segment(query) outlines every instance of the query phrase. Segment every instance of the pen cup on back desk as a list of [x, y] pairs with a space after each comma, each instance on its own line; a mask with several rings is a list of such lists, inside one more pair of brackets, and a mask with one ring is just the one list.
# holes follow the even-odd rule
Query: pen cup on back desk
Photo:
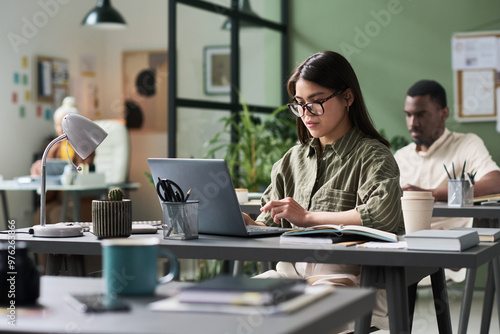
[[199, 201], [188, 201], [186, 202], [161, 202], [163, 214], [162, 221], [163, 235], [164, 239], [198, 239], [198, 207]]
[[473, 206], [474, 202], [474, 187], [470, 184], [468, 180], [450, 179], [448, 181], [448, 206], [456, 207], [460, 207]]
[[406, 233], [407, 234], [421, 230], [430, 229], [434, 203], [434, 197], [432, 196], [432, 192], [420, 191], [404, 191], [401, 200], [404, 221]]

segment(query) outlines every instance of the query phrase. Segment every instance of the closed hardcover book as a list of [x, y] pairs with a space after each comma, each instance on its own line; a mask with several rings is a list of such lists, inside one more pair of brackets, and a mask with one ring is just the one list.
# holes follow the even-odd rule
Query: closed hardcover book
[[[335, 236], [339, 237], [344, 236], [358, 236], [361, 240], [373, 239], [394, 242], [398, 242], [398, 236], [394, 233], [393, 233], [359, 225], [319, 225], [315, 226], [286, 232], [282, 235], [289, 236], [301, 236], [310, 237], [314, 235], [321, 235], [324, 237], [331, 236]], [[349, 241], [353, 241], [353, 237], [349, 237]]]
[[182, 289], [176, 297], [182, 303], [206, 303], [236, 305], [251, 305], [256, 306], [275, 305], [303, 293], [307, 281], [300, 279], [255, 279], [245, 276], [240, 276], [220, 275], [220, 276], [207, 280], [195, 285]]
[[407, 248], [410, 250], [425, 250], [448, 251], [462, 251], [475, 246], [479, 243], [479, 236], [476, 231], [464, 230], [422, 230], [405, 235], [405, 239], [407, 243]]
[[477, 232], [479, 236], [479, 240], [482, 242], [492, 242], [496, 241], [500, 239], [500, 228], [489, 228], [473, 227], [469, 228], [461, 227], [456, 227], [458, 228], [453, 228], [453, 230], [464, 230], [475, 231]]
[[311, 304], [333, 292], [336, 287], [327, 285], [317, 285], [313, 286], [306, 286], [304, 292], [294, 297], [275, 305], [256, 306], [248, 305], [239, 305], [199, 303], [182, 303], [175, 297], [171, 297], [154, 302], [149, 305], [150, 309], [154, 311], [181, 312], [214, 313], [220, 313], [246, 315], [255, 315], [261, 317], [264, 315], [290, 314]]
[[362, 243], [370, 239], [371, 238], [362, 237], [355, 235], [350, 235], [340, 236], [320, 234], [298, 235], [290, 235], [282, 234], [280, 237], [280, 244], [323, 244], [332, 245], [336, 247], [346, 247], [351, 246]]

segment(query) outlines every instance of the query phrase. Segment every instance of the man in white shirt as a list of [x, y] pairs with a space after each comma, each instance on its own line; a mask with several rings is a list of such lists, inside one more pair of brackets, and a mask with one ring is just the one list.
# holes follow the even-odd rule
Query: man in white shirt
[[[439, 83], [429, 80], [421, 80], [414, 84], [407, 92], [404, 109], [406, 117], [407, 126], [411, 135], [413, 142], [397, 151], [395, 157], [400, 169], [400, 183], [404, 191], [414, 191], [423, 190], [432, 191], [436, 201], [446, 202], [448, 194], [447, 182], [449, 178], [444, 166], [446, 167], [451, 176], [455, 175], [460, 179], [465, 162], [465, 173], [475, 174], [474, 196], [500, 193], [500, 169], [492, 159], [482, 140], [476, 135], [471, 133], [465, 134], [448, 131], [445, 126], [445, 122], [449, 115], [445, 90]], [[450, 218], [434, 217], [431, 225], [431, 229], [449, 229], [453, 227], [459, 227], [472, 226], [472, 218]]]

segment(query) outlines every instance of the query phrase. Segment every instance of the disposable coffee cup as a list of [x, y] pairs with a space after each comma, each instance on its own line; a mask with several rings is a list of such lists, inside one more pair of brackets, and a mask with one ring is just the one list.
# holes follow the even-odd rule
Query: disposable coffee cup
[[401, 198], [410, 199], [428, 199], [430, 198], [434, 200], [434, 198], [431, 191], [404, 191], [403, 193], [403, 197]]
[[407, 234], [421, 230], [430, 229], [434, 204], [434, 198], [431, 192], [411, 191], [405, 191], [401, 200], [404, 221], [406, 233]]
[[243, 204], [249, 201], [249, 193], [248, 189], [241, 188], [237, 188], [235, 189], [239, 204]]

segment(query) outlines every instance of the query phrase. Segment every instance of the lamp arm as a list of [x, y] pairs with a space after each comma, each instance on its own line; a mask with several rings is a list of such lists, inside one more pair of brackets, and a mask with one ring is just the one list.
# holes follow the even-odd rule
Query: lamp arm
[[46, 162], [48, 153], [53, 146], [57, 143], [67, 138], [67, 134], [63, 134], [50, 142], [47, 146], [42, 156], [41, 165], [41, 183], [40, 206], [40, 225], [45, 227], [46, 219]]

